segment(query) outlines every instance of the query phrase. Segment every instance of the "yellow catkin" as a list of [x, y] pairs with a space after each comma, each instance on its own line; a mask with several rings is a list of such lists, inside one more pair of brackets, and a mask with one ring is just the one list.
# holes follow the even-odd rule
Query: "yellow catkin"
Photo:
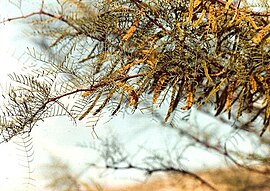
[[[270, 38], [269, 36], [266, 40], [267, 43], [270, 43]], [[268, 70], [270, 68], [270, 64], [269, 63]]]
[[187, 91], [186, 102], [185, 106], [184, 106], [180, 109], [185, 110], [186, 110], [191, 108], [194, 102], [194, 96], [193, 92], [189, 91], [188, 93]]
[[262, 83], [264, 83], [264, 77], [260, 75], [256, 75], [257, 79]]
[[156, 51], [152, 49], [153, 50], [141, 50], [143, 51], [141, 52], [145, 54], [146, 62], [150, 67], [152, 69], [154, 69], [155, 68], [157, 63], [158, 63], [157, 57], [157, 53]]
[[212, 80], [212, 79], [209, 74], [207, 64], [205, 60], [202, 61], [202, 62], [204, 70], [204, 74], [205, 74], [207, 80], [207, 84], [209, 84]]
[[258, 32], [257, 35], [255, 35], [252, 39], [252, 40], [255, 44], [259, 44], [265, 36], [267, 32], [268, 33], [270, 29], [270, 24], [269, 24], [267, 25]]
[[90, 105], [86, 111], [84, 111], [84, 112], [79, 118], [79, 120], [81, 120], [85, 118], [87, 116], [97, 103], [102, 94], [102, 92], [100, 92], [96, 97], [92, 104]]
[[167, 122], [170, 116], [173, 111], [175, 102], [175, 96], [177, 92], [178, 88], [177, 87], [178, 79], [176, 79], [172, 87], [171, 99], [170, 102], [169, 106], [168, 111], [164, 120], [165, 124]]
[[239, 13], [240, 12], [236, 11], [235, 12], [233, 16], [229, 21], [228, 23], [228, 27], [233, 26], [231, 25], [235, 24], [235, 21]]
[[189, 12], [187, 20], [182, 24], [185, 25], [186, 25], [192, 20], [194, 7], [194, 0], [190, 0], [189, 5]]
[[225, 6], [225, 10], [228, 10], [231, 4], [232, 4], [232, 0], [228, 0]]
[[193, 2], [195, 8], [203, 1], [199, 0], [194, 0], [194, 4]]
[[213, 4], [212, 3], [209, 7], [209, 12], [207, 16], [208, 16], [208, 21], [210, 28], [211, 26], [212, 32], [216, 32], [217, 30], [217, 20], [215, 14], [215, 5]]
[[245, 16], [245, 20], [250, 23], [255, 30], [258, 30], [259, 28], [254, 21], [250, 16], [247, 16], [246, 18]]
[[[268, 102], [268, 100], [270, 101], [270, 95], [268, 95], [266, 96], [265, 94], [264, 98], [262, 103], [262, 105], [266, 106]], [[270, 112], [270, 111], [269, 111]], [[270, 114], [270, 113], [269, 113]]]
[[146, 55], [150, 55], [152, 52], [152, 50], [148, 49], [144, 50], [141, 51], [141, 52]]
[[129, 102], [130, 106], [135, 106], [138, 102], [138, 97], [135, 91], [135, 90], [132, 89], [129, 93], [130, 102], [129, 100]]
[[152, 102], [153, 104], [157, 104], [156, 103], [161, 92], [161, 90], [165, 81], [166, 81], [167, 77], [168, 76], [164, 75], [160, 77], [155, 88], [153, 97]]
[[57, 17], [52, 17], [50, 18], [45, 20], [37, 21], [32, 22], [32, 25], [38, 25], [50, 23], [57, 19]]
[[134, 88], [122, 82], [118, 81], [117, 83], [116, 81], [116, 85], [117, 85], [122, 88], [122, 89], [128, 93], [130, 100], [129, 99], [129, 104], [132, 106], [136, 105], [138, 101], [138, 97], [135, 90], [133, 89]]
[[128, 70], [132, 67], [141, 63], [144, 62], [144, 59], [138, 59], [140, 60], [136, 60], [132, 62], [128, 63], [117, 71], [120, 73], [123, 73]]
[[215, 95], [215, 93], [219, 91], [222, 87], [224, 84], [225, 82], [226, 84], [227, 80], [226, 78], [224, 79], [215, 87], [214, 87], [204, 100], [204, 102], [201, 102], [198, 106], [199, 109], [203, 104], [208, 102], [213, 95]]
[[177, 23], [176, 26], [177, 30], [179, 33], [180, 38], [184, 36], [184, 31], [185, 30], [181, 29], [180, 23]]
[[94, 115], [98, 114], [101, 110], [102, 111], [107, 104], [110, 99], [111, 99], [114, 94], [116, 90], [117, 89], [111, 89], [106, 98], [97, 110], [94, 111], [93, 114]]
[[192, 27], [196, 27], [200, 24], [201, 24], [205, 15], [206, 11], [205, 8], [201, 13], [199, 18], [197, 19], [199, 20], [197, 20], [192, 23]]
[[81, 95], [82, 97], [86, 97], [90, 95], [91, 93], [91, 91], [84, 91]]
[[252, 91], [255, 92], [257, 91], [257, 84], [255, 79], [253, 75], [250, 75], [249, 78]]
[[244, 109], [245, 100], [245, 96], [243, 92], [241, 92], [238, 99], [238, 109], [236, 118], [239, 119], [242, 114], [242, 113]]
[[243, 13], [236, 19], [235, 24], [236, 25], [238, 26], [244, 19], [245, 21], [246, 15], [247, 17], [246, 13]]
[[232, 82], [229, 86], [228, 88], [226, 101], [225, 106], [226, 111], [232, 110], [231, 109], [232, 102], [233, 98], [233, 94], [235, 85], [235, 82]]
[[136, 19], [135, 21], [132, 25], [127, 31], [125, 35], [122, 37], [122, 41], [126, 41], [131, 38], [134, 33], [138, 27], [139, 23]]

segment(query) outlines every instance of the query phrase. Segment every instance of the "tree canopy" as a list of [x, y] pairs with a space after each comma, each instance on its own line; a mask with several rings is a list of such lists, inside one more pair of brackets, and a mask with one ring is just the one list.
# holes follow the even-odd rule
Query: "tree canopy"
[[[134, 110], [144, 108], [144, 102], [150, 99], [153, 105], [160, 106], [165, 100], [169, 102], [164, 122], [170, 121], [170, 116], [176, 109], [187, 110], [194, 106], [198, 108], [210, 105], [216, 112], [216, 116], [226, 111], [229, 115], [234, 114], [236, 122], [240, 119], [243, 114], [250, 114], [249, 121], [244, 125], [249, 125], [258, 118], [263, 118], [261, 136], [269, 126], [270, 122], [270, 45], [269, 36], [270, 24], [268, 20], [269, 12], [257, 12], [243, 1], [203, 0], [156, 0], [150, 1], [128, 0], [101, 0], [94, 3], [72, 0], [58, 0], [58, 7], [54, 10], [47, 8], [43, 3], [40, 10], [19, 17], [6, 19], [2, 22], [24, 19], [32, 23], [34, 30], [33, 35], [41, 35], [44, 39], [43, 44], [46, 49], [39, 52], [35, 50], [29, 50], [29, 54], [34, 60], [27, 74], [11, 74], [11, 79], [17, 83], [9, 89], [5, 95], [5, 103], [2, 107], [0, 122], [2, 141], [9, 141], [12, 137], [25, 132], [30, 132], [36, 122], [52, 116], [66, 115], [76, 120], [81, 120], [88, 116], [98, 116], [106, 108], [112, 116], [128, 107]], [[73, 104], [65, 102], [66, 98], [73, 100]], [[263, 101], [259, 108], [255, 104], [259, 101]], [[184, 106], [179, 105], [184, 102]]]

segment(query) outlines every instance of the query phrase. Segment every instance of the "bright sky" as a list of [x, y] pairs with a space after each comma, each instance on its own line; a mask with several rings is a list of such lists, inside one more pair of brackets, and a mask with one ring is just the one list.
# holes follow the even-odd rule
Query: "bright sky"
[[1, 82], [6, 81], [6, 77], [7, 73], [9, 73], [17, 69], [15, 68], [18, 67], [18, 61], [14, 58], [12, 56], [12, 52], [14, 48], [15, 47], [10, 44], [12, 38], [14, 34], [15, 33], [11, 31], [15, 31], [13, 30], [16, 28], [9, 25], [2, 26], [4, 25], [0, 25], [0, 38], [1, 42], [0, 51], [1, 64], [0, 77]]
[[[0, 190], [15, 190], [16, 185], [18, 185], [18, 181], [22, 173], [19, 169], [18, 162], [16, 162], [16, 150], [15, 145], [9, 144], [2, 144], [0, 147], [1, 158], [0, 161]], [[0, 50], [0, 62], [1, 66], [0, 73], [0, 80], [1, 84], [0, 91], [6, 87], [7, 74], [13, 71], [16, 71], [16, 67], [18, 67], [18, 62], [12, 55], [15, 48], [11, 43], [13, 39], [16, 30], [15, 26], [12, 26], [9, 24], [6, 25], [0, 24], [0, 43], [1, 41]], [[4, 16], [3, 14], [7, 12], [6, 5], [1, 0], [0, 7], [0, 20], [2, 20]], [[15, 184], [11, 184], [14, 180]], [[1, 101], [2, 95], [0, 99]], [[13, 186], [10, 185], [15, 185]]]

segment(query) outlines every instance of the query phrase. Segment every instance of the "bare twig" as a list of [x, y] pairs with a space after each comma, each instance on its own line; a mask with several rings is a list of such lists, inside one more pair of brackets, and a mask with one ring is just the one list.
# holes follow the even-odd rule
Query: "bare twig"
[[[125, 166], [120, 166], [108, 165], [107, 163], [106, 167], [107, 169], [120, 170], [136, 169], [138, 170], [145, 171], [148, 175], [152, 175], [153, 173], [160, 172], [171, 172], [180, 174], [189, 176], [197, 180], [202, 184], [206, 186], [212, 190], [215, 191], [217, 191], [218, 190], [214, 187], [208, 182], [201, 177], [196, 174], [192, 172], [187, 171], [185, 170], [172, 167], [158, 168], [153, 168], [153, 169], [145, 167], [137, 166], [130, 163], [129, 163]], [[97, 165], [93, 165], [91, 166], [95, 166]]]
[[[237, 160], [232, 157], [227, 150], [226, 145], [224, 149], [224, 151], [221, 147], [214, 145], [207, 143], [209, 142], [204, 141], [193, 135], [182, 129], [180, 129], [178, 128], [179, 133], [182, 135], [188, 136], [188, 137], [206, 148], [214, 151], [229, 159], [231, 162], [237, 166], [250, 171], [253, 172], [265, 175], [269, 175], [269, 171], [268, 170], [262, 171], [264, 170], [260, 170], [250, 167], [246, 166], [238, 162], [237, 161]], [[174, 127], [173, 123], [172, 125], [171, 123], [172, 127]]]
[[[54, 18], [64, 23], [65, 23], [72, 28], [78, 32], [77, 34], [79, 35], [83, 33], [82, 32], [79, 27], [78, 27], [75, 25], [70, 21], [66, 19], [65, 19], [63, 15], [55, 15], [51, 13], [44, 11], [42, 8], [38, 11], [34, 12], [24, 15], [16, 17], [14, 17], [2, 20], [0, 23], [1, 24], [8, 22], [24, 19], [26, 19], [32, 17], [36, 15], [44, 15], [49, 17]], [[103, 41], [105, 39], [93, 36], [89, 34], [84, 34], [87, 36], [94, 39], [99, 41]]]

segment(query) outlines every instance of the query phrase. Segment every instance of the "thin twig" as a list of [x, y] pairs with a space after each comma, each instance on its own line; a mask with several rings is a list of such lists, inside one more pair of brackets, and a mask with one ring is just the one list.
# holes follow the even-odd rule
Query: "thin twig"
[[[65, 23], [69, 26], [76, 30], [78, 35], [83, 33], [80, 29], [80, 28], [75, 25], [71, 22], [69, 20], [65, 19], [63, 15], [55, 15], [51, 13], [47, 12], [42, 9], [40, 9], [40, 11], [33, 12], [28, 14], [16, 17], [14, 17], [2, 20], [0, 23], [1, 24], [8, 22], [17, 20], [26, 19], [36, 15], [44, 15], [49, 17], [54, 18], [60, 21]], [[94, 39], [99, 41], [103, 41], [104, 40], [103, 38], [99, 38], [94, 36], [92, 36], [89, 34], [84, 34], [87, 36]]]
[[158, 168], [151, 169], [149, 168], [132, 165], [130, 162], [127, 166], [120, 166], [106, 165], [107, 170], [108, 169], [119, 170], [138, 169], [137, 170], [145, 171], [147, 174], [151, 175], [156, 172], [172, 172], [181, 174], [190, 176], [197, 180], [211, 189], [211, 190], [216, 191], [218, 190], [215, 188], [208, 182], [201, 177], [196, 174], [192, 172], [187, 171], [185, 170], [172, 167]]
[[[200, 144], [207, 148], [217, 152], [218, 153], [227, 158], [237, 166], [248, 170], [252, 172], [253, 172], [265, 175], [269, 174], [269, 171], [263, 171], [252, 168], [241, 164], [234, 159], [228, 152], [226, 146], [224, 150], [224, 151], [220, 148], [218, 146], [212, 145], [205, 141], [199, 139], [198, 137], [194, 136], [186, 131], [182, 129], [178, 129], [179, 133], [183, 135], [187, 136], [195, 141], [195, 142]], [[175, 128], [173, 124], [170, 125], [173, 125], [171, 126]]]
[[137, 6], [140, 11], [144, 12], [145, 16], [153, 23], [160, 28], [165, 31], [168, 31], [162, 26], [164, 25], [160, 25], [162, 24], [158, 23], [156, 19], [154, 19], [146, 13], [145, 14], [144, 9], [138, 1], [139, 0], [132, 0], [132, 2], [134, 2], [136, 6]]

